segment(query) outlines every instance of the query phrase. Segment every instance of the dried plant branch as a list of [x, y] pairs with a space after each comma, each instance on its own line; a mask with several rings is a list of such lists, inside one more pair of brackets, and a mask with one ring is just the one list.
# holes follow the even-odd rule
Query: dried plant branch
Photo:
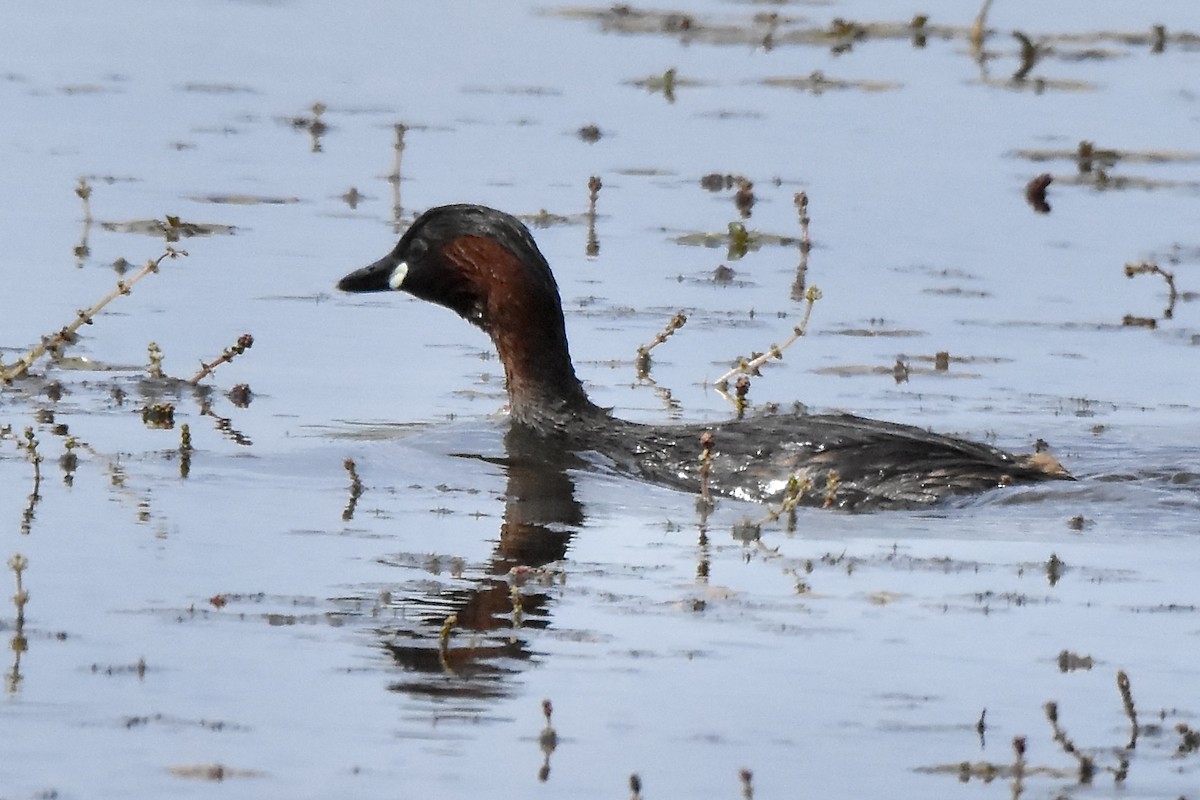
[[202, 362], [200, 371], [195, 374], [188, 382], [194, 386], [206, 377], [212, 374], [219, 365], [232, 361], [237, 356], [242, 354], [254, 344], [253, 335], [246, 333], [241, 335], [233, 346], [225, 349], [221, 356], [208, 363]]
[[159, 257], [149, 262], [130, 278], [118, 281], [114, 290], [91, 307], [85, 310], [79, 310], [75, 320], [52, 335], [43, 337], [41, 342], [22, 357], [17, 363], [0, 373], [0, 379], [6, 384], [26, 373], [36, 360], [47, 353], [59, 354], [62, 348], [74, 342], [76, 332], [85, 324], [92, 324], [95, 316], [117, 297], [130, 294], [132, 286], [149, 274], [157, 272], [162, 261], [167, 258], [186, 256], [188, 252], [168, 247]]
[[1140, 729], [1131, 690], [1131, 682], [1125, 670], [1119, 670], [1117, 674], [1117, 683], [1125, 713], [1130, 722], [1131, 728], [1130, 740], [1124, 749], [1133, 751], [1136, 747]]
[[591, 176], [588, 181], [589, 197], [589, 202], [587, 214], [587, 232], [586, 255], [590, 257], [597, 257], [600, 248], [596, 232], [596, 213], [598, 196], [602, 186], [602, 182], [600, 176]]
[[794, 328], [793, 333], [782, 345], [773, 345], [764, 353], [749, 360], [740, 357], [738, 364], [713, 382], [715, 387], [723, 391], [727, 389], [729, 379], [738, 374], [756, 375], [758, 368], [772, 359], [782, 359], [783, 352], [806, 333], [813, 306], [822, 295], [819, 289], [815, 286], [810, 286], [805, 293], [806, 306], [803, 317], [799, 325]]
[[352, 458], [345, 458], [343, 465], [349, 475], [350, 479], [349, 499], [346, 506], [343, 511], [342, 516], [343, 521], [349, 521], [353, 518], [358, 501], [365, 489], [357, 472], [356, 464]]
[[34, 469], [34, 478], [32, 490], [28, 498], [28, 503], [23, 513], [21, 528], [21, 534], [30, 534], [37, 504], [41, 500], [40, 487], [42, 478], [41, 471], [41, 465], [44, 457], [38, 451], [38, 442], [33, 427], [26, 427], [24, 434], [25, 443], [17, 445], [27, 451]]
[[973, 24], [970, 38], [973, 54], [978, 61], [983, 61], [983, 46], [987, 33], [987, 17], [993, 0], [984, 0]]
[[21, 655], [28, 650], [28, 640], [24, 631], [25, 619], [25, 609], [30, 596], [23, 583], [22, 577], [29, 564], [28, 558], [17, 552], [8, 560], [7, 565], [15, 574], [16, 592], [12, 598], [16, 611], [16, 616], [10, 647], [13, 653], [13, 665], [6, 677], [6, 689], [11, 694], [16, 692], [23, 678], [20, 669]]
[[1130, 278], [1140, 274], [1153, 274], [1161, 276], [1167, 284], [1169, 295], [1168, 305], [1164, 312], [1164, 319], [1172, 319], [1173, 311], [1178, 298], [1178, 294], [1173, 273], [1164, 271], [1155, 262], [1142, 262], [1140, 263], [1127, 263], [1124, 268], [1125, 275]]
[[646, 345], [638, 346], [637, 351], [636, 363], [639, 374], [649, 372], [650, 358], [650, 351], [664, 342], [687, 322], [687, 318], [682, 310], [674, 315], [663, 330], [655, 336], [653, 341]]
[[1081, 784], [1090, 784], [1095, 773], [1095, 763], [1092, 757], [1080, 751], [1064, 730], [1059, 724], [1057, 703], [1050, 701], [1045, 704], [1044, 708], [1047, 718], [1051, 725], [1053, 738], [1063, 751], [1077, 760], [1079, 767], [1078, 779]]
[[797, 210], [801, 236], [799, 248], [800, 255], [791, 291], [792, 300], [798, 301], [802, 300], [805, 294], [807, 283], [808, 259], [812, 247], [810, 231], [810, 218], [808, 212], [808, 206], [809, 200], [806, 192], [795, 193], [793, 200]]

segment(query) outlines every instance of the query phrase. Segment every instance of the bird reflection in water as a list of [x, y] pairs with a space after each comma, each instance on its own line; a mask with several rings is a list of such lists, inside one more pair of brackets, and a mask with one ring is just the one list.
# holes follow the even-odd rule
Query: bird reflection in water
[[476, 455], [463, 456], [491, 461], [506, 469], [505, 512], [494, 551], [472, 586], [439, 591], [436, 595], [407, 599], [398, 625], [381, 629], [383, 645], [397, 665], [412, 675], [389, 686], [391, 690], [429, 699], [456, 700], [460, 703], [440, 710], [446, 714], [479, 714], [474, 701], [507, 697], [516, 689], [512, 678], [539, 655], [531, 649], [521, 629], [543, 629], [550, 625], [552, 593], [535, 589], [537, 581], [522, 582], [522, 575], [544, 575], [539, 569], [564, 559], [575, 531], [583, 525], [585, 518], [568, 471], [585, 466], [578, 457], [517, 426], [505, 433], [506, 458], [494, 459]]

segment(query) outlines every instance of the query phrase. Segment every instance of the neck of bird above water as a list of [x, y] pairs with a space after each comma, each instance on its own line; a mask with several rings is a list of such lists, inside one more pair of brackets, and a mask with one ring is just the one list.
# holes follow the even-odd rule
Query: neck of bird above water
[[530, 428], [551, 432], [570, 427], [574, 422], [605, 414], [590, 401], [574, 370], [564, 337], [558, 336], [551, 325], [547, 330], [499, 333], [492, 336], [505, 370], [506, 384], [513, 420]]

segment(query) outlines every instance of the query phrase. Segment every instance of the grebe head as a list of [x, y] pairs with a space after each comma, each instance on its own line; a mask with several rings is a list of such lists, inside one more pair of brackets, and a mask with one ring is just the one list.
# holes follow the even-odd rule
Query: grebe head
[[420, 299], [445, 306], [490, 335], [504, 364], [513, 418], [536, 427], [557, 425], [576, 413], [595, 410], [586, 397], [571, 364], [558, 288], [550, 269], [525, 225], [510, 215], [484, 206], [461, 204], [433, 208], [418, 217], [387, 256], [340, 279], [338, 289], [349, 292], [404, 291]]

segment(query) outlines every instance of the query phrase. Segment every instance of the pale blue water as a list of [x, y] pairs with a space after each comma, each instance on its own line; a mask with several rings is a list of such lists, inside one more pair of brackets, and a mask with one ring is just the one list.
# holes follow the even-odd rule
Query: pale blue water
[[[984, 785], [921, 769], [970, 761], [1010, 764], [1012, 737], [1027, 735], [1029, 765], [1076, 768], [1051, 739], [1042, 704], [1057, 700], [1063, 727], [1102, 767], [1090, 787], [1068, 775], [1026, 777], [1025, 796], [1179, 797], [1195, 787], [1195, 754], [1176, 759], [1175, 722], [1199, 725], [1193, 705], [1200, 428], [1196, 302], [1185, 295], [1167, 320], [1164, 282], [1123, 276], [1125, 262], [1155, 257], [1185, 292], [1198, 293], [1200, 46], [1170, 37], [1162, 54], [1110, 34], [1081, 44], [1051, 34], [1200, 32], [1200, 11], [1189, 4], [995, 3], [984, 74], [965, 39], [868, 39], [837, 55], [824, 46], [717, 45], [670, 35], [625, 35], [537, 4], [132, 3], [29, 7], [0, 29], [0, 184], [8, 200], [0, 220], [0, 352], [7, 364], [113, 287], [118, 256], [138, 265], [162, 252], [162, 241], [100, 225], [166, 216], [236, 226], [235, 234], [180, 241], [189, 252], [109, 307], [70, 352], [124, 371], [48, 370], [67, 392], [52, 402], [39, 382], [0, 393], [0, 426], [35, 427], [46, 462], [26, 534], [33, 465], [11, 435], [0, 439], [0, 554], [27, 556], [24, 651], [0, 707], [0, 797], [382, 796], [621, 797], [635, 771], [647, 797], [739, 796], [738, 769], [752, 769], [756, 796], [1012, 796], [1007, 778]], [[740, 260], [674, 240], [737, 220], [731, 193], [702, 190], [702, 174], [740, 173], [756, 185], [751, 230], [797, 237], [793, 193], [808, 192], [814, 242], [807, 279], [823, 289], [808, 336], [754, 383], [750, 398], [885, 417], [1026, 449], [1040, 436], [1081, 480], [924, 513], [853, 516], [805, 511], [794, 534], [768, 526], [759, 545], [734, 539], [733, 524], [765, 510], [724, 502], [702, 536], [692, 497], [595, 471], [520, 473], [504, 468], [503, 373], [485, 338], [445, 311], [401, 296], [335, 296], [336, 278], [390, 250], [396, 235], [390, 174], [396, 123], [405, 124], [400, 223], [433, 204], [473, 200], [522, 214], [584, 212], [589, 175], [600, 175], [599, 257], [588, 258], [583, 224], [534, 229], [561, 285], [578, 369], [596, 400], [640, 421], [721, 419], [730, 408], [707, 384], [734, 358], [785, 339], [802, 311], [790, 297], [798, 251], [769, 245]], [[216, 373], [213, 410], [253, 444], [237, 444], [186, 390], [173, 399], [196, 445], [187, 478], [180, 478], [179, 432], [144, 428], [138, 371], [151, 339], [162, 345], [167, 373], [185, 378], [248, 330], [255, 347]], [[843, 19], [970, 26], [977, 9], [946, 2], [909, 9], [865, 1], [827, 5], [693, 4], [696, 24], [766, 25], [752, 16], [778, 11], [785, 30]], [[1021, 149], [1074, 150], [1084, 138], [1103, 148], [1181, 154], [1187, 158], [1111, 166], [1111, 177], [1154, 180], [1150, 188], [1098, 189], [1076, 183], [1074, 162], [1020, 159]], [[1089, 92], [1006, 85], [1019, 63], [1015, 29], [1051, 47], [1031, 79], [1088, 81]], [[1121, 788], [1107, 771], [1129, 732], [1114, 679], [1127, 670], [1144, 732]], [[891, 91], [802, 92], [761, 82], [817, 72], [831, 79], [898, 82]], [[653, 386], [635, 376], [633, 353], [682, 308], [690, 323], [654, 353]], [[546, 567], [522, 588], [522, 626], [471, 632], [471, 619], [511, 621], [510, 564]], [[542, 787], [541, 699], [551, 698], [559, 741]], [[1027, 180], [1050, 171], [1050, 215], [1036, 215], [1022, 197]], [[64, 483], [59, 423], [82, 442], [72, 486]], [[631, 84], [675, 67], [675, 102]], [[320, 149], [290, 121], [325, 103]], [[1059, 673], [1061, 650], [1094, 657], [1092, 670]], [[235, 408], [222, 393], [243, 381], [257, 394], [249, 409]], [[350, 456], [366, 488], [348, 521]], [[73, 192], [80, 176], [92, 185], [90, 227]], [[955, 359], [946, 374], [918, 371], [941, 349]], [[438, 631], [451, 611], [461, 620], [439, 658]], [[222, 787], [189, 774], [214, 763], [226, 768]], [[731, 287], [707, 279], [721, 262], [738, 271]], [[1125, 314], [1158, 319], [1156, 330], [1122, 327]], [[0, 609], [0, 635], [13, 639], [16, 609]], [[898, 355], [915, 367], [907, 384], [890, 375]], [[1068, 565], [1056, 585], [1046, 579], [1051, 553]], [[594, 122], [605, 135], [587, 145], [574, 132]], [[289, 202], [212, 203], [221, 194]], [[983, 749], [973, 726], [986, 706], [988, 729]], [[366, 197], [353, 209], [341, 197], [353, 186]]]

